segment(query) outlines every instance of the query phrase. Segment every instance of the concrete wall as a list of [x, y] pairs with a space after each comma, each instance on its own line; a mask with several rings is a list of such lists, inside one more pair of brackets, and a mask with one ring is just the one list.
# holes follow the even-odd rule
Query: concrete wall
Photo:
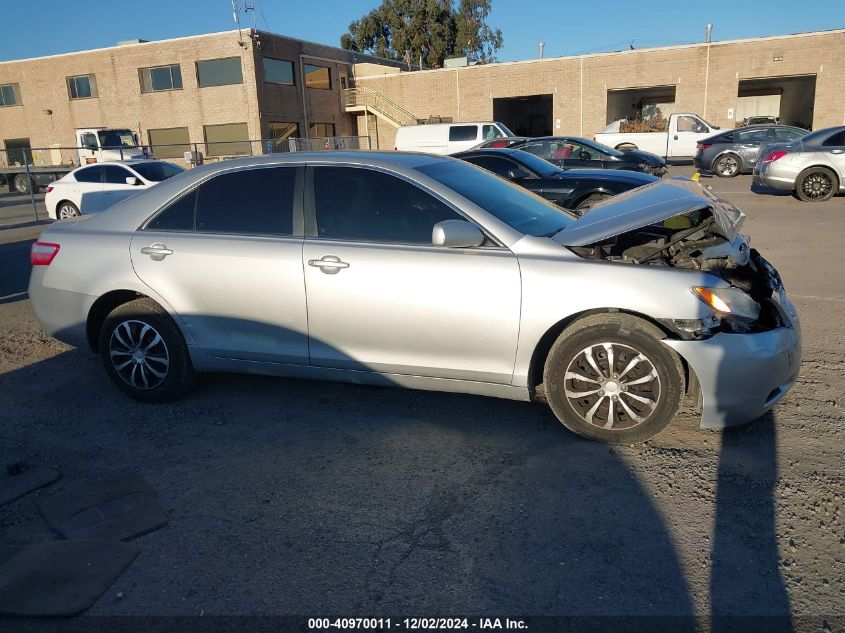
[[[405, 73], [399, 75], [359, 77], [356, 83], [383, 94], [420, 118], [436, 115], [453, 117], [455, 121], [491, 119], [493, 98], [545, 94], [553, 94], [553, 120], [561, 119], [560, 133], [590, 136], [606, 126], [608, 90], [657, 86], [676, 86], [674, 111], [697, 113], [720, 127], [734, 127], [734, 119], [728, 118], [729, 110], [737, 107], [739, 81], [743, 79], [817, 74], [813, 128], [845, 124], [845, 73], [841, 73], [841, 59], [845, 58], [845, 30], [829, 32], [613, 53]], [[394, 134], [381, 119], [378, 124], [379, 147], [392, 147]]]

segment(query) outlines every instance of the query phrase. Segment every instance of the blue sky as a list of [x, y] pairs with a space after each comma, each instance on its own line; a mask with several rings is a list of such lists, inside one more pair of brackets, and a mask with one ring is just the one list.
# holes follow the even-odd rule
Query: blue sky
[[[503, 30], [505, 45], [498, 57], [501, 62], [537, 57], [537, 43], [544, 40], [546, 57], [625, 49], [632, 43], [636, 48], [702, 41], [706, 22], [714, 23], [714, 40], [792, 33], [845, 27], [845, 0], [713, 0], [679, 3], [672, 2], [638, 3], [627, 0], [582, 1], [572, 0], [494, 0], [490, 22]], [[3, 2], [3, 35], [0, 39], [0, 61], [115, 45], [118, 40], [136, 38], [152, 40], [233, 29], [231, 0], [145, 0], [141, 2], [122, 0], [36, 0], [28, 2]], [[256, 13], [258, 28], [335, 46], [350, 22], [379, 4], [381, 0], [253, 0], [259, 9]], [[242, 17], [245, 24], [251, 24], [251, 17]]]

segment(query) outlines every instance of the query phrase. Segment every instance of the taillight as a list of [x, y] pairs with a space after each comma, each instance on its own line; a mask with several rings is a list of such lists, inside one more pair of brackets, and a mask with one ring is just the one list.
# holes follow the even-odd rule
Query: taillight
[[45, 266], [50, 265], [53, 260], [56, 256], [60, 249], [60, 245], [58, 244], [38, 241], [33, 244], [31, 248], [30, 260], [33, 266]]
[[767, 154], [763, 160], [764, 163], [777, 161], [789, 152], [782, 150], [773, 150]]
[[708, 143], [698, 143], [698, 149], [699, 151], [703, 151], [710, 147], [711, 147], [712, 144]]
[[49, 185], [46, 189], [46, 193], [49, 193], [53, 191], [54, 187], [50, 186]]

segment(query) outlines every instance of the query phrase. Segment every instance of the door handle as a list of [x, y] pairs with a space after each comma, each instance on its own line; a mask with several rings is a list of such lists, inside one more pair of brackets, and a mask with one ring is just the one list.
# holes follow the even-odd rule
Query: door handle
[[350, 266], [348, 263], [341, 261], [339, 257], [332, 255], [325, 255], [319, 259], [313, 259], [308, 261], [309, 266], [320, 268], [323, 273], [330, 274], [335, 274], [341, 270]]
[[167, 256], [173, 254], [173, 251], [164, 244], [160, 243], [156, 243], [149, 246], [140, 248], [140, 253], [148, 255], [155, 261], [161, 261]]
[[845, 153], [845, 150], [835, 149], [831, 150], [830, 149], [831, 154], [841, 154]]

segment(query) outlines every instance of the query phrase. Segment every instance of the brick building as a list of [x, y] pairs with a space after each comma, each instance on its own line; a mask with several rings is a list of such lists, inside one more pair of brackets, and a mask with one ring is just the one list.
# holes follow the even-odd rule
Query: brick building
[[[454, 121], [499, 120], [520, 135], [566, 134], [591, 136], [616, 119], [652, 113], [692, 112], [721, 127], [733, 127], [747, 115], [775, 115], [785, 123], [816, 129], [845, 123], [845, 75], [841, 61], [845, 56], [845, 29], [831, 31], [667, 47], [432, 70], [407, 73], [385, 68], [386, 75], [356, 78], [356, 86], [402, 108], [416, 118], [425, 120], [431, 117]], [[386, 117], [369, 115], [368, 128], [380, 148], [393, 147], [396, 126]]]
[[132, 41], [108, 48], [0, 63], [0, 139], [3, 149], [79, 145], [76, 129], [97, 127], [128, 128], [138, 133], [142, 143], [154, 145], [177, 144], [155, 150], [162, 157], [182, 156], [189, 143], [210, 143], [206, 151], [224, 148], [226, 154], [249, 153], [250, 144], [234, 145], [231, 141], [355, 135], [355, 116], [342, 111], [342, 90], [347, 87], [354, 63], [396, 65], [332, 47], [246, 29], [152, 42]]
[[777, 115], [782, 122], [818, 128], [845, 123], [845, 75], [840, 64], [845, 55], [845, 29], [791, 35], [409, 72], [393, 62], [264, 32], [246, 29], [152, 42], [135, 41], [109, 48], [0, 63], [0, 138], [4, 148], [78, 145], [74, 130], [87, 127], [123, 127], [137, 131], [143, 143], [161, 147], [155, 151], [161, 157], [181, 156], [191, 143], [206, 143], [206, 155], [247, 153], [257, 148], [236, 141], [355, 135], [370, 136], [373, 147], [392, 148], [397, 126], [430, 120], [500, 120], [518, 134], [537, 135], [560, 133], [590, 136], [618, 118], [691, 111], [722, 127], [732, 127], [746, 115]]

